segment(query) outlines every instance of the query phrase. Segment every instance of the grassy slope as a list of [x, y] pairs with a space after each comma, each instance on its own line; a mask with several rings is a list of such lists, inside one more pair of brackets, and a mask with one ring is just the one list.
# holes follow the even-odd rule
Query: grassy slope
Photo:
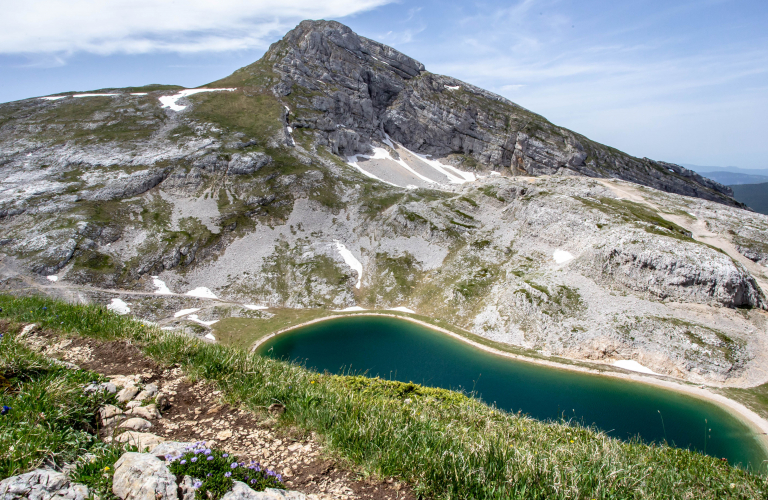
[[299, 426], [322, 437], [329, 449], [367, 470], [385, 476], [397, 476], [413, 484], [421, 495], [439, 498], [529, 498], [534, 499], [633, 498], [767, 498], [768, 481], [712, 458], [681, 449], [614, 440], [595, 430], [567, 422], [543, 423], [520, 415], [504, 413], [454, 392], [386, 381], [316, 374], [291, 364], [249, 354], [240, 349], [204, 343], [155, 330], [130, 319], [114, 315], [97, 306], [68, 305], [46, 299], [0, 296], [1, 316], [17, 322], [35, 322], [64, 333], [103, 338], [122, 338], [137, 343], [151, 356], [163, 364], [179, 363], [192, 377], [216, 383], [230, 403], [239, 404], [255, 412], [277, 400], [287, 405], [282, 422]]
[[734, 185], [730, 186], [733, 190], [735, 199], [745, 204], [757, 212], [764, 214], [768, 214], [768, 183], [762, 183], [760, 184], [752, 184]]

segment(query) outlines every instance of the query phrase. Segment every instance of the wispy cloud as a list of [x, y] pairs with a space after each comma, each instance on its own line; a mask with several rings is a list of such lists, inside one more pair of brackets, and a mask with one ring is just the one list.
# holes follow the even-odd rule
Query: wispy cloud
[[105, 0], [98, 2], [87, 0], [30, 0], [14, 3], [13, 7], [4, 9], [0, 22], [0, 54], [30, 54], [43, 53], [63, 55], [82, 52], [104, 55], [120, 53], [131, 54], [157, 52], [189, 53], [231, 51], [264, 47], [293, 26], [299, 20], [309, 18], [341, 18], [376, 8], [393, 0], [328, 0], [321, 2], [313, 0], [216, 0], [192, 0], [183, 2], [170, 0]]

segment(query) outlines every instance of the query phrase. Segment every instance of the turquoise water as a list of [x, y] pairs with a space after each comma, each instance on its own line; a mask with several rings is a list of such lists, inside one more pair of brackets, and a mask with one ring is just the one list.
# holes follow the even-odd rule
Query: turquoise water
[[474, 391], [484, 401], [513, 412], [519, 411], [541, 420], [564, 418], [595, 425], [612, 436], [623, 439], [639, 436], [645, 442], [661, 442], [665, 440], [676, 446], [695, 449], [713, 456], [727, 458], [730, 463], [758, 468], [766, 457], [753, 432], [739, 420], [716, 405], [675, 392], [649, 385], [522, 362], [489, 353], [449, 336], [414, 323], [390, 317], [357, 316], [319, 322], [275, 337], [258, 348], [260, 354], [304, 362], [308, 368], [336, 373], [351, 371], [368, 375], [437, 387]]

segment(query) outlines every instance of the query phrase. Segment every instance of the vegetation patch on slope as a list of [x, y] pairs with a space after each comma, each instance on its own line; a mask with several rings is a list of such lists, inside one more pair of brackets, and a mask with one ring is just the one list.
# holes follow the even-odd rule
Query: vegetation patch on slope
[[768, 480], [704, 455], [663, 445], [618, 441], [594, 429], [571, 422], [540, 422], [521, 415], [502, 412], [469, 397], [439, 398], [431, 396], [400, 399], [405, 392], [419, 393], [424, 390], [311, 372], [295, 364], [269, 359], [240, 350], [164, 333], [133, 320], [111, 314], [99, 306], [70, 305], [42, 298], [1, 297], [2, 316], [17, 322], [34, 322], [61, 332], [107, 339], [127, 339], [141, 346], [146, 353], [165, 365], [178, 364], [192, 377], [216, 383], [231, 404], [239, 404], [253, 412], [278, 400], [285, 405], [284, 421], [323, 436], [327, 447], [375, 474], [399, 477], [411, 483], [418, 494], [438, 498], [603, 498], [763, 498], [768, 492]]

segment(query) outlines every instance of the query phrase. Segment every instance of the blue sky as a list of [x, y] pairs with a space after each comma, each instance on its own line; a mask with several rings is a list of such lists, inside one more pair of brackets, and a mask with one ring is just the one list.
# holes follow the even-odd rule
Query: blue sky
[[360, 34], [388, 44], [423, 62], [430, 71], [450, 75], [498, 93], [558, 124], [634, 155], [679, 163], [768, 168], [768, 4], [765, 0], [623, 1], [526, 0], [514, 2], [348, 0], [216, 0], [107, 0], [97, 3], [90, 0], [29, 0], [5, 6], [0, 25], [0, 102], [64, 91], [170, 82], [190, 87], [213, 81], [259, 58], [269, 45], [304, 18], [338, 19]]

